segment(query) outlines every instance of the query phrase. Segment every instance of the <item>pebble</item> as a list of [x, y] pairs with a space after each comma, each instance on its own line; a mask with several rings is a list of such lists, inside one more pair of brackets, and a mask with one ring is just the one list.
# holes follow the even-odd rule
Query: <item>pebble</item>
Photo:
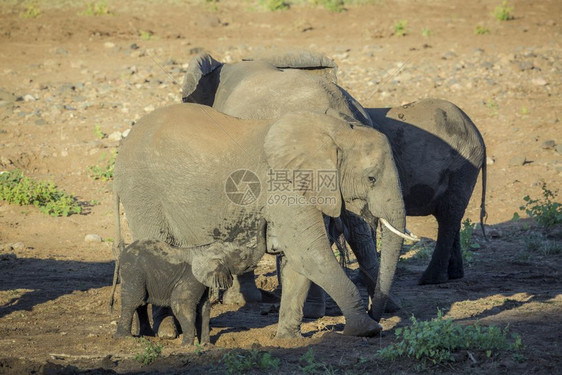
[[535, 78], [531, 80], [532, 84], [538, 86], [544, 86], [548, 84], [548, 83], [545, 79], [541, 78]]
[[524, 165], [527, 161], [526, 157], [524, 156], [516, 156], [512, 158], [511, 158], [509, 162], [509, 165], [512, 166], [520, 166]]
[[117, 131], [115, 131], [108, 136], [108, 140], [113, 141], [120, 141], [123, 137], [121, 132]]
[[122, 137], [124, 138], [127, 137], [131, 130], [130, 128], [128, 129], [127, 129], [122, 133]]
[[486, 164], [488, 165], [492, 165], [496, 162], [495, 161], [492, 157], [487, 157], [486, 160]]
[[11, 244], [11, 247], [15, 250], [20, 250], [25, 249], [25, 244], [22, 242], [18, 242]]
[[105, 48], [113, 48], [115, 47], [115, 43], [111, 42], [105, 42], [104, 45]]
[[547, 140], [543, 142], [541, 146], [544, 149], [553, 149], [555, 146], [555, 141], [553, 140]]
[[96, 234], [87, 234], [84, 239], [85, 242], [102, 242], [102, 237]]
[[27, 94], [23, 96], [23, 100], [26, 102], [34, 101], [38, 99], [37, 98], [30, 94]]

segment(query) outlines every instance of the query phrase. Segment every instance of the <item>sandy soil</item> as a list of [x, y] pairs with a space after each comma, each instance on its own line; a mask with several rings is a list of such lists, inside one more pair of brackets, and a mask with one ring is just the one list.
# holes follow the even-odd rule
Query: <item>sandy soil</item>
[[[210, 2], [137, 0], [129, 2], [108, 1], [111, 15], [85, 15], [86, 3], [60, 0], [34, 2], [32, 8], [41, 11], [38, 17], [25, 17], [26, 5], [12, 0], [0, 4], [0, 161], [2, 170], [22, 169], [27, 176], [52, 181], [84, 203], [85, 214], [51, 218], [35, 208], [0, 204], [0, 373], [113, 373], [142, 372], [185, 373], [226, 373], [226, 367], [220, 360], [229, 348], [266, 350], [282, 361], [278, 373], [305, 373], [302, 355], [312, 348], [320, 365], [313, 373], [408, 373], [416, 371], [416, 361], [382, 362], [374, 358], [375, 351], [394, 341], [394, 328], [407, 325], [412, 314], [423, 320], [436, 317], [438, 308], [458, 323], [506, 326], [521, 336], [525, 349], [515, 357], [510, 351], [487, 358], [481, 353], [458, 353], [456, 364], [430, 369], [437, 373], [551, 374], [560, 372], [562, 361], [562, 292], [561, 255], [545, 252], [546, 247], [561, 249], [561, 228], [545, 231], [530, 219], [511, 221], [527, 195], [540, 199], [544, 182], [552, 192], [562, 188], [562, 126], [559, 121], [562, 77], [562, 2], [553, 0], [539, 2], [513, 1], [515, 19], [499, 23], [491, 14], [499, 2], [433, 0], [422, 4], [410, 0], [374, 1], [372, 5], [352, 6], [340, 14], [305, 5], [278, 12], [263, 11], [256, 1], [220, 1], [214, 7]], [[429, 260], [420, 258], [401, 261], [394, 290], [404, 309], [383, 318], [383, 337], [365, 339], [341, 336], [344, 320], [333, 307], [328, 317], [303, 322], [304, 339], [274, 340], [279, 299], [272, 257], [265, 256], [256, 273], [266, 299], [260, 304], [214, 306], [212, 316], [212, 347], [182, 348], [179, 340], [149, 339], [163, 346], [162, 355], [147, 367], [133, 359], [144, 348], [140, 339], [113, 339], [118, 313], [107, 311], [113, 267], [112, 242], [114, 236], [111, 183], [91, 179], [88, 168], [104, 161], [133, 122], [155, 108], [180, 101], [179, 82], [192, 55], [205, 48], [221, 61], [236, 61], [258, 49], [278, 46], [298, 46], [325, 53], [339, 64], [338, 82], [367, 107], [395, 106], [429, 96], [447, 99], [461, 107], [482, 131], [488, 149], [487, 226], [492, 238], [486, 242], [476, 231], [473, 240], [481, 245], [461, 280], [441, 285], [418, 286], [416, 281]], [[437, 235], [434, 218], [408, 218], [408, 227], [431, 244]], [[481, 191], [477, 187], [465, 216], [477, 222]], [[395, 35], [395, 22], [406, 19], [407, 36]], [[85, 242], [87, 234], [101, 235], [103, 242]], [[475, 35], [476, 25], [489, 29], [489, 34]], [[100, 139], [95, 132], [96, 127], [108, 136]], [[351, 263], [350, 276], [357, 276]]]

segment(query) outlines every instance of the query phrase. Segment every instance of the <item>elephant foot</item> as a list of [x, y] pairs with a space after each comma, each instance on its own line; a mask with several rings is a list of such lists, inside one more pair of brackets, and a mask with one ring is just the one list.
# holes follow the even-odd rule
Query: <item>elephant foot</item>
[[262, 302], [262, 294], [255, 284], [253, 271], [250, 273], [238, 276], [233, 280], [233, 284], [223, 295], [223, 303], [228, 304], [232, 304], [243, 305], [252, 302]]
[[300, 331], [300, 329], [290, 329], [278, 327], [275, 337], [277, 339], [290, 339], [301, 338], [303, 337]]
[[142, 336], [155, 336], [155, 333], [151, 327], [142, 327], [139, 332], [139, 335]]
[[352, 321], [346, 321], [345, 327], [343, 333], [345, 335], [351, 336], [368, 337], [372, 337], [378, 335], [382, 330], [382, 326], [374, 320], [365, 314], [358, 317]]
[[166, 339], [174, 339], [178, 337], [178, 331], [176, 326], [175, 321], [173, 316], [165, 316], [158, 326], [158, 337]]
[[448, 275], [449, 279], [453, 280], [456, 279], [460, 279], [464, 277], [464, 273], [461, 269], [460, 273], [459, 271], [449, 271]]
[[114, 338], [118, 338], [129, 337], [133, 335], [129, 332], [128, 332], [125, 330], [118, 329], [113, 336]]
[[422, 274], [422, 276], [418, 282], [419, 285], [434, 284], [438, 284], [447, 282], [449, 279], [448, 273], [446, 272], [434, 272], [428, 269]]
[[318, 302], [306, 301], [304, 306], [303, 309], [303, 317], [306, 318], [313, 319], [317, 319], [322, 317], [325, 315], [326, 307], [324, 302]]
[[450, 266], [448, 270], [448, 275], [449, 279], [459, 279], [464, 277], [464, 272], [462, 264], [460, 267], [456, 266]]

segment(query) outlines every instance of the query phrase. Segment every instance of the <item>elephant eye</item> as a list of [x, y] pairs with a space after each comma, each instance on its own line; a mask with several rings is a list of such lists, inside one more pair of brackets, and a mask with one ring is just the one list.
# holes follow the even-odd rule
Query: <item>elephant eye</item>
[[368, 176], [368, 180], [372, 187], [373, 185], [374, 187], [374, 185], [376, 182], [376, 178], [373, 176]]

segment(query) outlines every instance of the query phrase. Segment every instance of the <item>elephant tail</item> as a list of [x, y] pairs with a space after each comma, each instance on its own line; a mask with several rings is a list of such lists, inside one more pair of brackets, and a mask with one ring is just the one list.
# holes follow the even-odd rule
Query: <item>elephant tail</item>
[[113, 254], [115, 258], [115, 263], [113, 279], [112, 287], [110, 296], [109, 307], [110, 312], [113, 312], [113, 307], [115, 299], [114, 297], [117, 283], [119, 278], [120, 258], [124, 250], [124, 243], [121, 235], [120, 216], [120, 199], [117, 193], [115, 193], [114, 200], [114, 210], [116, 215], [115, 219], [116, 231], [116, 237], [112, 249]]
[[487, 213], [485, 207], [486, 186], [487, 182], [487, 164], [486, 149], [484, 145], [483, 160], [482, 165], [481, 170], [482, 168], [482, 191], [481, 195], [480, 216], [480, 224], [483, 236], [487, 241], [486, 230], [485, 232], [484, 222], [487, 218]]

